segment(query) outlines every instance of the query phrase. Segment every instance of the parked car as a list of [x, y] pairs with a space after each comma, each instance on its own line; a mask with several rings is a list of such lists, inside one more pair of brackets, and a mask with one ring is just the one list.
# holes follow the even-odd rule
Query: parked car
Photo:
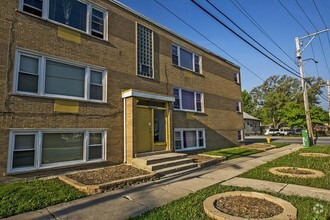
[[281, 128], [280, 130], [279, 128], [280, 135], [289, 136], [287, 135], [292, 135], [292, 130], [291, 129], [287, 129]]
[[272, 129], [268, 129], [265, 133], [265, 135], [272, 135], [270, 136], [280, 135], [280, 130], [278, 129], [270, 128]]
[[302, 129], [300, 128], [294, 128], [292, 133], [295, 135], [297, 135], [301, 136], [302, 134]]

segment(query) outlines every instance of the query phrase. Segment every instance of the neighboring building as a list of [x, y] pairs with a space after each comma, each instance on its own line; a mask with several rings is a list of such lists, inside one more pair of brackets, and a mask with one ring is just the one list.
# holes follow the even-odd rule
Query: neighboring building
[[261, 134], [260, 121], [261, 120], [257, 118], [253, 116], [252, 116], [245, 112], [243, 112], [244, 124], [244, 132], [246, 136], [251, 135], [257, 135]]
[[239, 67], [166, 29], [117, 2], [100, 0], [2, 0], [0, 4], [0, 86], [0, 172], [7, 175], [48, 169], [95, 165], [102, 166], [110, 164], [130, 163], [137, 153], [162, 150], [175, 151], [183, 151], [207, 148], [211, 149], [235, 146], [243, 139], [243, 120], [241, 106], [241, 91]]

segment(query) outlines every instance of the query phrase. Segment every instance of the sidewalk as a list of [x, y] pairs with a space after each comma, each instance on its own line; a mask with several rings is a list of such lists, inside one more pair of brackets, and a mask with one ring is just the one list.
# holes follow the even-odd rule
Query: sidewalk
[[[277, 158], [283, 156], [300, 149], [303, 145], [293, 144], [282, 148], [275, 149], [257, 154], [226, 161], [212, 167], [204, 168], [183, 176], [167, 178], [156, 181], [133, 186], [129, 188], [117, 190], [95, 195], [69, 202], [56, 205], [39, 210], [26, 213], [8, 218], [20, 220], [25, 219], [110, 219], [126, 219], [131, 216], [136, 216], [153, 208], [158, 207], [185, 196], [196, 191], [218, 183], [228, 184], [232, 179], [239, 182], [239, 179], [235, 177], [255, 167]], [[288, 192], [292, 185], [288, 184]]]

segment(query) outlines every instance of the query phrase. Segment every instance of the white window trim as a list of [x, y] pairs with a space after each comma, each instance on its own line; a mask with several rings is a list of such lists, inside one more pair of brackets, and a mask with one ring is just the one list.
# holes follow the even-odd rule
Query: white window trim
[[[180, 132], [181, 145], [181, 149], [176, 149], [175, 142], [174, 145], [174, 150], [178, 152], [183, 151], [189, 151], [193, 150], [202, 149], [206, 148], [206, 135], [205, 128], [175, 128], [174, 131], [174, 142], [175, 140], [175, 134], [176, 132]], [[204, 146], [200, 147], [199, 146], [197, 147], [187, 148], [183, 148], [183, 132], [185, 131], [195, 131], [196, 133], [196, 141], [197, 145], [199, 145], [199, 141], [198, 132], [201, 131], [203, 132], [203, 142]]]
[[[237, 101], [236, 104], [236, 112], [238, 113], [242, 113], [242, 105], [241, 101]], [[237, 111], [237, 105], [239, 107], [239, 111]]]
[[[108, 41], [108, 12], [106, 9], [87, 0], [76, 0], [82, 3], [87, 5], [86, 22], [86, 30], [81, 30], [65, 24], [58, 22], [49, 18], [49, 14], [50, 0], [43, 0], [42, 11], [42, 15], [40, 18], [56, 24], [60, 26], [62, 26], [87, 34], [98, 39], [102, 39]], [[96, 9], [103, 12], [104, 14], [104, 29], [103, 38], [100, 38], [91, 34], [92, 24], [91, 22], [92, 8]], [[24, 0], [19, 0], [19, 11], [30, 14], [30, 13], [23, 11]]]
[[[42, 97], [57, 98], [84, 101], [103, 103], [107, 102], [107, 72], [105, 68], [99, 67], [90, 66], [76, 62], [70, 61], [66, 59], [51, 56], [42, 54], [41, 53], [33, 52], [21, 49], [17, 49], [15, 52], [14, 80], [13, 91], [14, 94], [21, 94], [25, 95]], [[48, 60], [70, 65], [78, 67], [85, 68], [85, 87], [84, 89], [85, 93], [83, 98], [79, 97], [62, 95], [54, 94], [49, 94], [45, 92], [46, 60]], [[27, 56], [39, 59], [38, 76], [39, 77], [38, 82], [38, 93], [27, 92], [23, 91], [18, 91], [18, 78], [20, 66], [20, 59], [21, 55]], [[97, 100], [89, 98], [90, 92], [90, 71], [92, 70], [102, 72], [103, 100]]]
[[240, 131], [241, 139], [238, 138], [238, 132], [237, 134], [238, 142], [240, 142], [244, 141], [243, 132], [243, 130], [238, 130], [239, 133]]
[[[179, 67], [187, 70], [192, 71], [197, 74], [203, 74], [202, 71], [202, 56], [186, 48], [179, 45], [180, 44], [172, 43], [172, 47], [173, 46], [177, 47], [178, 65], [172, 63], [172, 65], [176, 66], [180, 66]], [[193, 67], [194, 68], [190, 69], [181, 65], [180, 57], [181, 55], [181, 49], [182, 49], [192, 54], [192, 61]], [[198, 56], [199, 58], [199, 72], [195, 72], [195, 56]]]
[[[191, 90], [185, 89], [174, 87], [174, 89], [178, 89], [179, 91], [180, 108], [174, 108], [174, 110], [178, 111], [193, 112], [200, 113], [204, 113], [204, 93], [200, 92], [193, 91]], [[186, 109], [182, 108], [182, 90], [190, 92], [193, 92], [194, 94], [194, 110]], [[201, 98], [201, 111], [197, 111], [197, 107], [196, 96], [197, 93], [200, 94]]]
[[[85, 164], [90, 163], [106, 161], [106, 146], [107, 133], [106, 129], [11, 129], [10, 132], [9, 139], [7, 169], [7, 173], [17, 173], [29, 171], [35, 171], [40, 170], [57, 167], [63, 167], [73, 165]], [[80, 132], [84, 134], [83, 149], [83, 159], [81, 160], [61, 162], [41, 165], [42, 153], [42, 140], [43, 134], [48, 133], [76, 133]], [[15, 136], [17, 135], [35, 135], [35, 146], [34, 167], [29, 167], [13, 168], [13, 159]], [[89, 133], [102, 133], [102, 158], [98, 159], [88, 160], [88, 152], [85, 152], [88, 150], [89, 138]]]
[[235, 82], [238, 84], [240, 84], [240, 73], [234, 73], [235, 77], [236, 75], [237, 80]]
[[[155, 59], [154, 58], [155, 51], [154, 50], [154, 30], [150, 27], [140, 23], [136, 22], [135, 25], [135, 31], [136, 49], [136, 74], [137, 76], [149, 79], [155, 79], [154, 62]], [[140, 25], [152, 31], [152, 77], [141, 75], [140, 72], [141, 65], [142, 64], [138, 63], [138, 52], [139, 54], [138, 47], [138, 26]]]

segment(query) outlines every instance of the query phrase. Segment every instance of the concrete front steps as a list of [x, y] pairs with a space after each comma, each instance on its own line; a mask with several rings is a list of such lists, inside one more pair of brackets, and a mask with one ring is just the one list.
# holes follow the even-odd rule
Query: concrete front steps
[[186, 154], [181, 153], [177, 153], [166, 151], [161, 151], [159, 152], [155, 152], [137, 155], [137, 157], [133, 159], [132, 165], [139, 168], [150, 171], [158, 173], [162, 175], [169, 176], [177, 175], [181, 174], [197, 169], [197, 164], [192, 162], [194, 161], [190, 158], [188, 158]]

